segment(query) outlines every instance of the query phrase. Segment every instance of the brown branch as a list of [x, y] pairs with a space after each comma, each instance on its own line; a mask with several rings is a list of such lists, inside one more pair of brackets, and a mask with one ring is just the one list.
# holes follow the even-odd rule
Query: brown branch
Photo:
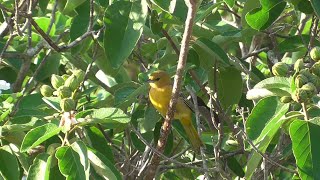
[[[162, 130], [157, 145], [157, 150], [163, 153], [167, 139], [167, 138], [171, 130], [171, 121], [174, 116], [175, 107], [178, 99], [182, 81], [182, 77], [186, 62], [189, 48], [189, 43], [191, 38], [194, 18], [195, 18], [197, 4], [196, 6], [196, 0], [185, 0], [188, 7], [188, 12], [186, 20], [185, 28], [182, 40], [181, 49], [179, 56], [179, 60], [178, 62], [177, 69], [174, 81], [172, 95], [169, 105], [165, 120], [161, 129]], [[160, 160], [160, 156], [154, 154], [149, 167], [148, 173], [144, 179], [154, 179]]]

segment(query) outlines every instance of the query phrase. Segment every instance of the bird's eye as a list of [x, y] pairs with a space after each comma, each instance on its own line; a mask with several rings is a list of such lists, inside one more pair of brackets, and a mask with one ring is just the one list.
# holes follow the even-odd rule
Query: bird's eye
[[161, 78], [156, 78], [155, 81], [159, 81], [160, 79]]

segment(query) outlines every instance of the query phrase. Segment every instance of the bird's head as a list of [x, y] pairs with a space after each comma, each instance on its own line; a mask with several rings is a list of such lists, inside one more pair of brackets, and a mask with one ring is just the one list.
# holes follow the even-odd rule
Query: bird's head
[[151, 87], [154, 88], [161, 88], [167, 85], [170, 85], [171, 84], [171, 80], [169, 75], [164, 71], [159, 70], [157, 71], [156, 71], [150, 74], [149, 77], [148, 81]]

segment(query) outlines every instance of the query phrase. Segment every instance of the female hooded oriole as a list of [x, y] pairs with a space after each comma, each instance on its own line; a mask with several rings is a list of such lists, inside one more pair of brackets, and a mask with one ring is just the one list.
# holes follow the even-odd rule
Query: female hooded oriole
[[[149, 93], [149, 98], [152, 104], [163, 117], [166, 115], [171, 97], [172, 93], [172, 85], [170, 77], [166, 72], [158, 70], [160, 71], [156, 71], [149, 75], [149, 79], [148, 81], [151, 87]], [[192, 146], [195, 151], [199, 151], [200, 147], [202, 146], [202, 142], [196, 130], [192, 124], [192, 112], [190, 108], [186, 105], [180, 96], [176, 105], [176, 110], [174, 115], [174, 119], [179, 119], [182, 124]]]

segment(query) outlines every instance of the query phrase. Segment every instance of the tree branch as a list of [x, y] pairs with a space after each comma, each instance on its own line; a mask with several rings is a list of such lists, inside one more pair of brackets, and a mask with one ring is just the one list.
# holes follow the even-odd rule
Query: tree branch
[[[170, 101], [169, 106], [165, 119], [164, 123], [161, 129], [162, 132], [158, 141], [157, 146], [157, 151], [163, 152], [165, 147], [166, 142], [171, 129], [171, 122], [174, 116], [175, 107], [178, 99], [182, 81], [182, 77], [186, 62], [189, 48], [189, 44], [191, 37], [193, 26], [193, 22], [195, 17], [197, 4], [196, 5], [196, 0], [185, 0], [188, 7], [188, 11], [185, 28], [182, 41], [178, 64], [173, 86], [172, 96]], [[144, 179], [153, 179], [156, 173], [160, 160], [160, 155], [154, 154], [149, 168], [148, 173]]]

